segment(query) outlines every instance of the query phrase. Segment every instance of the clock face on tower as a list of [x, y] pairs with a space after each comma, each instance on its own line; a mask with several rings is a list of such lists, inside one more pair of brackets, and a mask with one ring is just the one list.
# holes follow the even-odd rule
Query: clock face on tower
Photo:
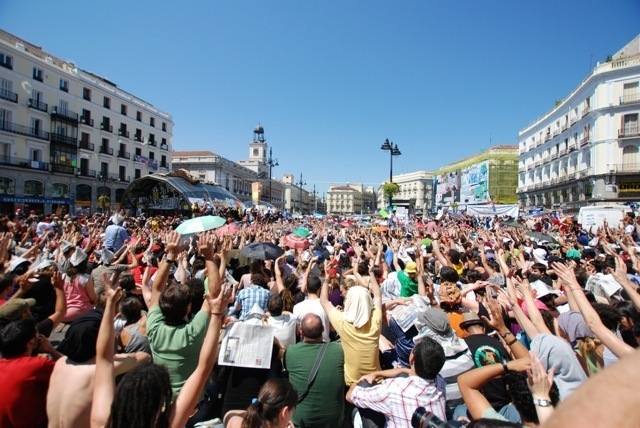
[[255, 148], [254, 150], [253, 148], [253, 156], [259, 156], [259, 149]]

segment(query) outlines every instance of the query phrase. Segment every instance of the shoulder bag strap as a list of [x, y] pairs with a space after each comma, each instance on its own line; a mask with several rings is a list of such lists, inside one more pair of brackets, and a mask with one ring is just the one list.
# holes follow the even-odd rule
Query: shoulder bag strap
[[298, 400], [298, 404], [303, 401], [309, 392], [311, 386], [316, 376], [318, 371], [324, 355], [329, 343], [325, 342], [322, 346], [310, 373], [309, 376], [306, 389], [301, 393]]

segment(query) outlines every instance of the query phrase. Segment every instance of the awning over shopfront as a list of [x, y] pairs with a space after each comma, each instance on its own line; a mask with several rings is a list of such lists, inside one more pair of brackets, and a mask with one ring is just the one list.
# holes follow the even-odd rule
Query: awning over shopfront
[[180, 210], [185, 211], [190, 210], [194, 203], [200, 206], [208, 204], [218, 208], [245, 208], [243, 204], [231, 193], [221, 186], [204, 183], [180, 171], [174, 171], [167, 174], [153, 174], [133, 181], [124, 194], [121, 208], [137, 210], [141, 209], [145, 211], [154, 210], [176, 211]]

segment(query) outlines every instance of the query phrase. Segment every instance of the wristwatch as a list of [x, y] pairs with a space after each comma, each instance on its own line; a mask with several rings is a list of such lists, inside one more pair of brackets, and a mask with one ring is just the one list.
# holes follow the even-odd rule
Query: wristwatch
[[548, 400], [544, 399], [535, 399], [534, 397], [533, 401], [534, 405], [541, 407], [550, 407], [552, 406], [552, 402]]

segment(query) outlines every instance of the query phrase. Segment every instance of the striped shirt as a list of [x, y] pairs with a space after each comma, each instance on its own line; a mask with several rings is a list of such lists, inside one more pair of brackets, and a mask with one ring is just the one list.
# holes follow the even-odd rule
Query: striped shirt
[[360, 408], [367, 408], [386, 415], [386, 427], [411, 427], [411, 418], [416, 408], [421, 406], [442, 420], [446, 422], [445, 405], [446, 396], [444, 379], [440, 376], [433, 380], [428, 380], [415, 376], [386, 379], [380, 384], [370, 387], [362, 387], [358, 386], [352, 391], [351, 398], [354, 405]]

